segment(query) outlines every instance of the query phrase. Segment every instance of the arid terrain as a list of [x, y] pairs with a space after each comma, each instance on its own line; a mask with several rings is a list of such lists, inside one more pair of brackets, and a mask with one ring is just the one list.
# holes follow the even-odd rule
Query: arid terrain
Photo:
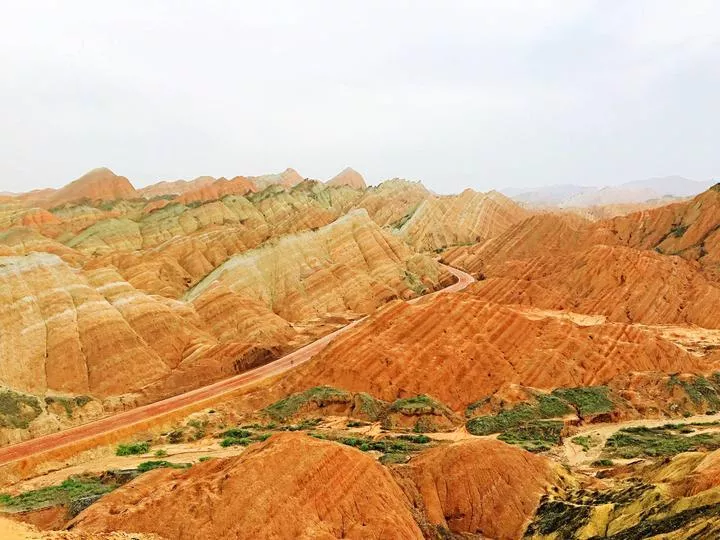
[[496, 191], [436, 195], [417, 182], [396, 178], [369, 187], [361, 174], [348, 167], [326, 181], [305, 178], [292, 167], [276, 174], [162, 181], [144, 187], [101, 167], [60, 188], [0, 195], [0, 538], [105, 539], [257, 539], [340, 538], [407, 539], [626, 538], [708, 539], [720, 537], [720, 183], [691, 197], [638, 201], [640, 189], [573, 196], [568, 204], [527, 204], [529, 194], [514, 200]]

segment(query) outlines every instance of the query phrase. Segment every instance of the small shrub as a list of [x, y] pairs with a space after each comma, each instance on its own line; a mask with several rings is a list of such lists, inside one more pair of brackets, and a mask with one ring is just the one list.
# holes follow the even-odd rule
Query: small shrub
[[137, 442], [139, 443], [121, 444], [116, 448], [116, 455], [120, 456], [137, 455], [148, 453], [150, 448], [150, 442]]
[[592, 445], [592, 439], [588, 436], [576, 436], [570, 440], [575, 444], [576, 444], [582, 447], [586, 452], [590, 449]]
[[105, 483], [101, 482], [99, 478], [94, 477], [74, 476], [65, 480], [58, 485], [50, 486], [22, 493], [16, 496], [6, 495], [0, 496], [0, 504], [9, 509], [16, 511], [26, 511], [60, 505], [69, 505], [72, 501], [91, 496], [101, 495], [117, 488], [118, 484], [113, 482]]
[[248, 430], [240, 428], [231, 428], [221, 433], [219, 437], [225, 438], [229, 437], [238, 438], [245, 438], [249, 437], [253, 434]]
[[214, 459], [215, 459], [214, 457], [210, 456], [202, 456], [197, 460], [201, 463]]
[[432, 439], [425, 435], [409, 435], [403, 434], [398, 437], [399, 439], [407, 441], [418, 444], [425, 444], [430, 443]]
[[181, 464], [172, 463], [167, 461], [161, 460], [155, 460], [143, 462], [138, 465], [137, 470], [142, 473], [159, 468], [173, 468], [177, 469], [182, 468], [189, 468], [190, 464], [185, 463]]
[[225, 437], [220, 443], [221, 447], [240, 446], [246, 446], [254, 442], [249, 438], [229, 437]]
[[33, 396], [23, 395], [10, 390], [0, 391], [0, 428], [4, 428], [27, 429], [30, 423], [42, 413], [42, 408], [38, 399]]
[[604, 459], [599, 459], [595, 461], [593, 461], [591, 465], [595, 467], [609, 467], [614, 465], [614, 463], [611, 459], [607, 459], [603, 458]]
[[156, 451], [155, 450], [154, 455], [156, 457], [167, 457], [168, 453], [164, 449], [160, 449]]
[[184, 441], [184, 431], [181, 429], [176, 429], [167, 434], [167, 439], [170, 444], [178, 444]]

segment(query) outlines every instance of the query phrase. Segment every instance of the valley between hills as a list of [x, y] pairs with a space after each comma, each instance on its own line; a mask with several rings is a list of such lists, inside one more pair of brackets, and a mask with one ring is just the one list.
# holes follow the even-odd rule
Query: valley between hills
[[0, 537], [76, 539], [359, 538], [391, 539], [640, 538], [699, 539], [720, 537], [720, 184], [691, 196], [639, 203], [614, 192], [610, 203], [567, 207], [540, 205], [494, 191], [436, 195], [419, 183], [395, 178], [371, 187], [350, 167], [324, 181], [305, 178], [292, 168], [277, 174], [163, 181], [142, 188], [102, 167], [60, 188], [0, 195]]

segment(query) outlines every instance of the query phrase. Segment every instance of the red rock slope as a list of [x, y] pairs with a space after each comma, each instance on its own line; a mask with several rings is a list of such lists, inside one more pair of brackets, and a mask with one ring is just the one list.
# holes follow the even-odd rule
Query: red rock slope
[[144, 475], [130, 484], [108, 495], [79, 515], [71, 527], [75, 530], [93, 533], [119, 530], [157, 533], [167, 538], [195, 540], [229, 538], [280, 539], [388, 538], [399, 539], [423, 539], [421, 532], [413, 518], [403, 493], [387, 470], [371, 457], [355, 449], [335, 443], [313, 439], [304, 434], [276, 434], [265, 443], [254, 445], [237, 457], [215, 460], [194, 466], [186, 471], [161, 470]]

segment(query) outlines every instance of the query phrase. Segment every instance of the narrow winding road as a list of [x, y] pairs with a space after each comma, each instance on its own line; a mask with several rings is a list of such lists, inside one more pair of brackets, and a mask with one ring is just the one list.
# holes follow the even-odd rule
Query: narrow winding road
[[[15, 461], [89, 438], [103, 435], [134, 424], [163, 416], [200, 402], [214, 400], [223, 395], [258, 383], [268, 378], [281, 374], [306, 362], [322, 350], [335, 338], [364, 320], [362, 318], [303, 347], [287, 355], [265, 365], [243, 373], [191, 391], [111, 416], [65, 430], [36, 438], [0, 449], [0, 465]], [[411, 300], [415, 302], [436, 294], [440, 294], [462, 290], [475, 280], [472, 276], [462, 271], [445, 265], [440, 265], [458, 278], [457, 282], [437, 292]]]

